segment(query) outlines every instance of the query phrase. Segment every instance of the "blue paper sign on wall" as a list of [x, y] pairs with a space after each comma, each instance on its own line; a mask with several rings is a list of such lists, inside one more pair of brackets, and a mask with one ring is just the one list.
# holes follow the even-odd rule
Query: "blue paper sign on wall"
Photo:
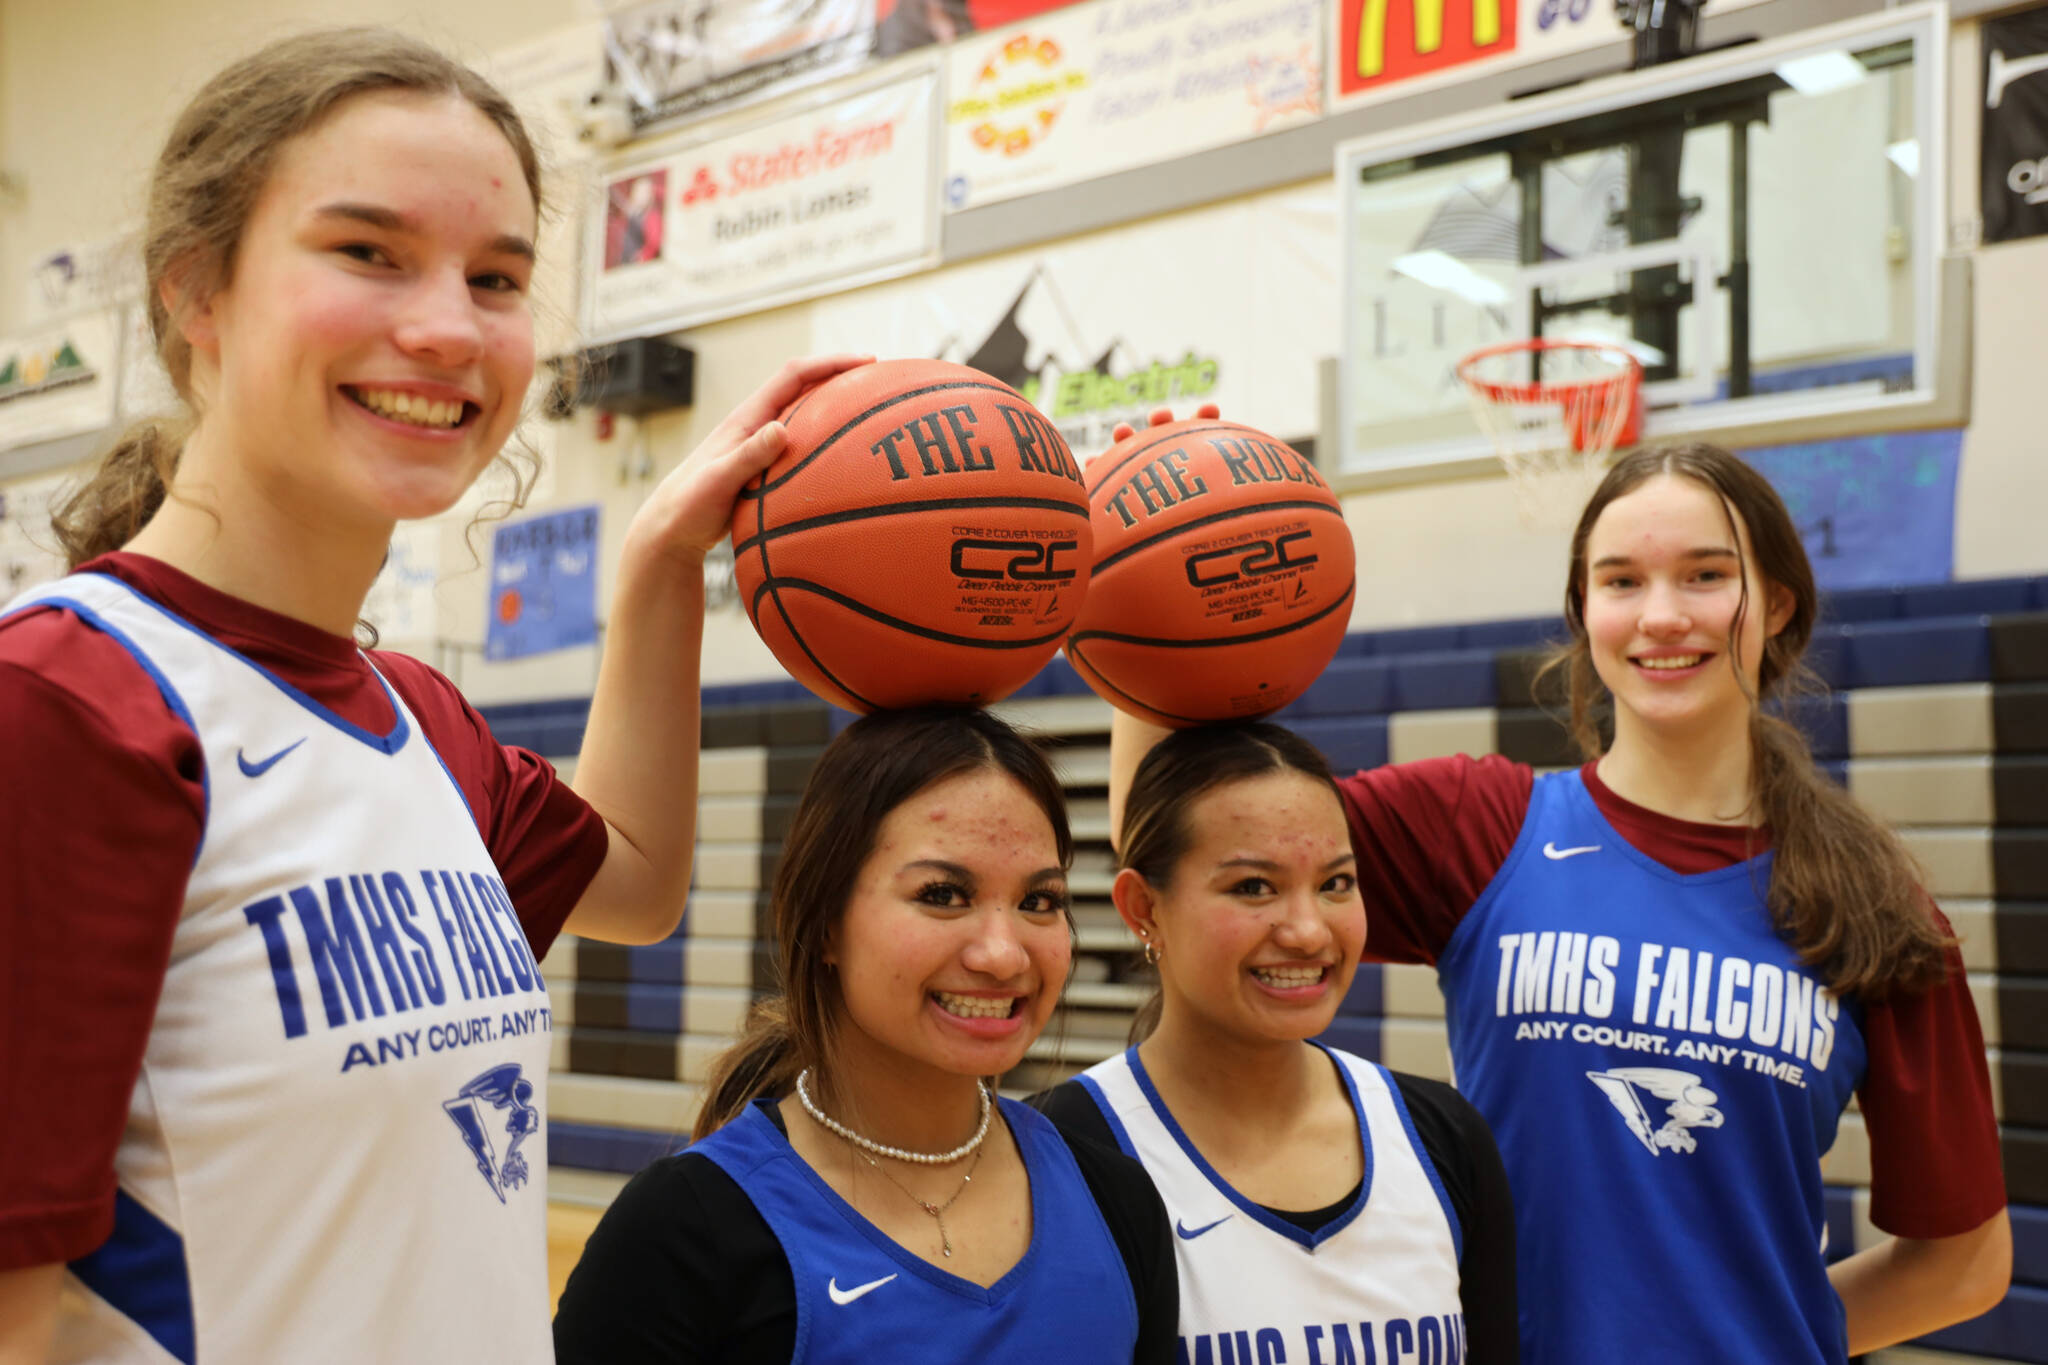
[[1962, 429], [1942, 429], [1759, 448], [1743, 451], [1743, 458], [1765, 475], [1784, 499], [1804, 539], [1820, 587], [1827, 590], [1947, 582], [1953, 575], [1956, 488], [1962, 439]]
[[598, 550], [599, 507], [591, 505], [498, 526], [493, 536], [485, 658], [495, 662], [594, 644], [597, 640], [595, 609], [595, 567]]

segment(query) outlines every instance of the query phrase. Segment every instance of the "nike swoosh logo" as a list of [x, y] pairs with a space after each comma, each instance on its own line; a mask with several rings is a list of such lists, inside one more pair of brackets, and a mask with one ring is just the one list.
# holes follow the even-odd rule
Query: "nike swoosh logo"
[[1551, 860], [1562, 860], [1583, 854], [1600, 851], [1601, 846], [1597, 845], [1560, 849], [1552, 842], [1546, 842], [1543, 851], [1545, 857]]
[[1223, 1217], [1201, 1227], [1190, 1230], [1181, 1222], [1177, 1219], [1175, 1226], [1177, 1234], [1184, 1240], [1193, 1240], [1218, 1226], [1223, 1222], [1227, 1221], [1235, 1215], [1224, 1215]]
[[253, 763], [246, 757], [245, 751], [238, 748], [237, 761], [242, 773], [251, 779], [260, 777], [305, 741], [304, 737], [263, 760]]
[[836, 1276], [828, 1281], [828, 1296], [834, 1304], [842, 1306], [849, 1304], [897, 1278], [896, 1274], [890, 1275], [850, 1289], [842, 1290], [836, 1285]]

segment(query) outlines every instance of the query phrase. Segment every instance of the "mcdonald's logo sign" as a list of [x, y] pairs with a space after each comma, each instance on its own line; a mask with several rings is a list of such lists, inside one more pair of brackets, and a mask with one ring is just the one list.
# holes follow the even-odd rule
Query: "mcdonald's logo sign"
[[1518, 0], [1336, 0], [1337, 40], [1334, 48], [1338, 97], [1398, 83], [1416, 76], [1511, 52], [1516, 46]]

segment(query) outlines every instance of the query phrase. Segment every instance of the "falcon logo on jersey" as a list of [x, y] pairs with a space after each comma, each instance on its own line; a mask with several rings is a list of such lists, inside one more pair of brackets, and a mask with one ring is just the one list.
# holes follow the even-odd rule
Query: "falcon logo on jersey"
[[[1725, 1118], [1716, 1106], [1718, 1094], [1701, 1084], [1700, 1076], [1678, 1070], [1648, 1067], [1626, 1067], [1585, 1073], [1622, 1116], [1629, 1129], [1654, 1157], [1668, 1151], [1692, 1153], [1698, 1144], [1690, 1129], [1722, 1127]], [[1666, 1122], [1655, 1128], [1643, 1095], [1657, 1101], [1668, 1101]]]
[[[532, 1082], [524, 1078], [519, 1063], [506, 1063], [488, 1070], [463, 1086], [456, 1098], [444, 1101], [442, 1106], [456, 1126], [477, 1163], [478, 1170], [501, 1204], [506, 1202], [506, 1192], [526, 1185], [530, 1169], [517, 1148], [540, 1128], [541, 1120], [539, 1109], [529, 1103], [535, 1091]], [[498, 1158], [491, 1131], [496, 1127], [508, 1140], [502, 1160]]]

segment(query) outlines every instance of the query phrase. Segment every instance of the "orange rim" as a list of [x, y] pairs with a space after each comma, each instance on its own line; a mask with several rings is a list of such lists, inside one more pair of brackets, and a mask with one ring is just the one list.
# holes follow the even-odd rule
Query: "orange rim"
[[[1566, 400], [1575, 395], [1620, 383], [1639, 389], [1643, 370], [1638, 360], [1615, 344], [1552, 338], [1535, 338], [1500, 343], [1471, 352], [1458, 362], [1455, 373], [1468, 388], [1492, 402], [1532, 404]], [[1549, 351], [1575, 350], [1601, 353], [1622, 363], [1613, 375], [1585, 379], [1510, 383], [1485, 379], [1474, 373], [1474, 366], [1503, 355]]]

